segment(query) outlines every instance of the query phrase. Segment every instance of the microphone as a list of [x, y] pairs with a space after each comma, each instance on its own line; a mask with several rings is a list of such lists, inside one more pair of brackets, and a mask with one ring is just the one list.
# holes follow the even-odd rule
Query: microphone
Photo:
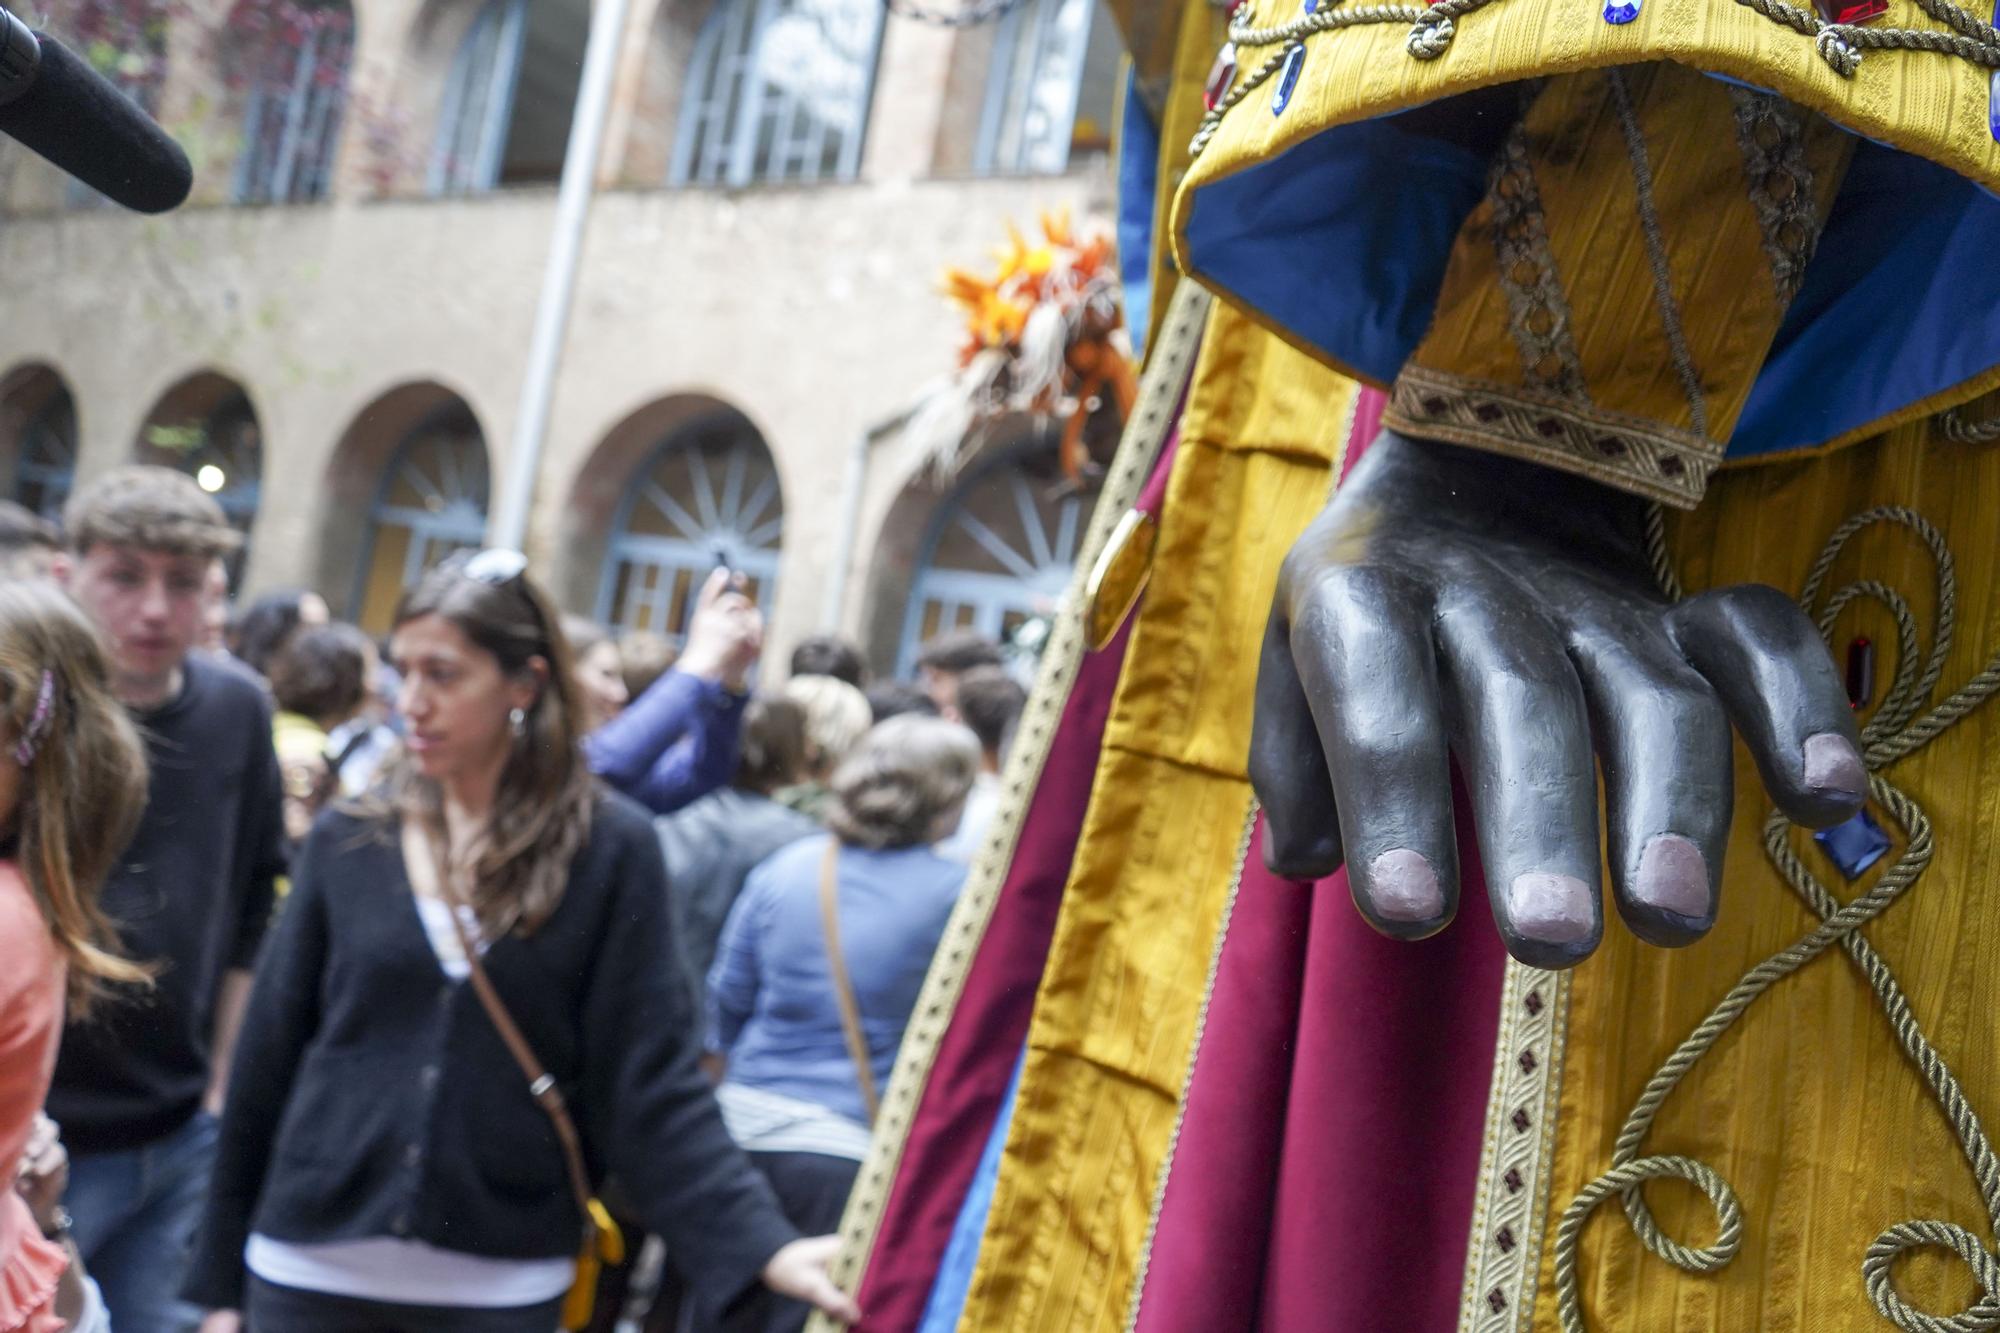
[[184, 201], [192, 186], [192, 169], [183, 151], [137, 104], [54, 38], [33, 33], [5, 8], [0, 8], [0, 130], [114, 201], [144, 214], [166, 212]]

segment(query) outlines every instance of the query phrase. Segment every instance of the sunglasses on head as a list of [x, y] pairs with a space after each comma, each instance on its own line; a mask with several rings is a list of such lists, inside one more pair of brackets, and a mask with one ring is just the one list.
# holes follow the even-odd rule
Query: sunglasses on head
[[458, 573], [465, 578], [489, 587], [499, 588], [515, 581], [525, 573], [528, 563], [527, 557], [519, 551], [501, 548], [488, 548], [461, 557], [456, 561]]

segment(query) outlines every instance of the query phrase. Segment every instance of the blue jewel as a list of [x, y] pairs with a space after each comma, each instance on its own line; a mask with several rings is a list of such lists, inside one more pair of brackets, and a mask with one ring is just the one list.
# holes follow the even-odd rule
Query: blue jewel
[[1989, 128], [1995, 139], [2000, 141], [2000, 70], [1996, 70], [1991, 81], [1989, 107]]
[[1606, 22], [1615, 25], [1622, 25], [1630, 23], [1638, 16], [1640, 9], [1640, 0], [1606, 0], [1603, 10], [1603, 16]]
[[1834, 862], [1849, 882], [1856, 880], [1888, 851], [1892, 844], [1890, 838], [1864, 808], [1846, 822], [1813, 834], [1814, 839]]
[[1305, 46], [1301, 43], [1295, 43], [1287, 53], [1272, 100], [1272, 112], [1274, 116], [1281, 114], [1289, 103], [1299, 78], [1305, 55]]
[[1319, 0], [1303, 0], [1303, 12], [1309, 15], [1315, 13], [1319, 6]]

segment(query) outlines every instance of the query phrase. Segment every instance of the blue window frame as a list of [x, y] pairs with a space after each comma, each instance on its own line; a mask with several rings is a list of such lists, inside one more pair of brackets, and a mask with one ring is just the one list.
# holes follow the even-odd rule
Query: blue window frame
[[996, 29], [973, 165], [978, 174], [1055, 174], [1067, 170], [1075, 148], [1107, 146], [1121, 50], [1116, 25], [1098, 0], [1027, 0], [1006, 13]]
[[698, 35], [688, 72], [669, 175], [669, 184], [743, 186], [760, 182], [803, 182], [853, 179], [858, 171], [880, 47], [884, 7], [879, 0], [718, 0]]
[[489, 465], [482, 434], [468, 407], [452, 401], [435, 410], [404, 437], [385, 470], [371, 514], [368, 557], [361, 562], [354, 601], [357, 623], [373, 632], [385, 631], [398, 599], [427, 571], [458, 550], [481, 547], [485, 537], [489, 491]]
[[527, 0], [487, 0], [460, 45], [448, 79], [429, 170], [429, 189], [434, 193], [463, 193], [489, 190], [498, 185], [511, 122], [527, 26]]
[[957, 629], [973, 629], [1004, 642], [1027, 619], [1050, 614], [1068, 586], [1084, 524], [1094, 498], [1055, 478], [1052, 455], [1036, 450], [1003, 456], [973, 469], [938, 506], [921, 547], [917, 573], [912, 582], [898, 662], [898, 674], [909, 675], [922, 644], [941, 633]]
[[779, 567], [784, 511], [781, 483], [769, 450], [748, 421], [729, 411], [678, 429], [660, 445], [619, 505], [598, 600], [598, 618], [620, 629], [674, 636], [684, 633], [702, 583], [720, 563], [747, 575], [750, 595], [769, 615]]
[[240, 204], [317, 201], [328, 193], [344, 114], [353, 44], [353, 13], [344, 0], [308, 5], [287, 0], [243, 0], [232, 13], [229, 26], [236, 45], [234, 73], [242, 82], [242, 137], [233, 184], [233, 199]]

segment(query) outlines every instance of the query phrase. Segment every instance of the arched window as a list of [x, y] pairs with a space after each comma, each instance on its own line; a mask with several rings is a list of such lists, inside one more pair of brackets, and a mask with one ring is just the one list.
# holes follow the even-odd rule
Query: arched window
[[212, 494], [234, 526], [247, 534], [259, 508], [263, 456], [260, 427], [245, 394], [235, 390], [200, 420], [186, 423], [159, 423], [147, 427], [146, 440], [152, 460], [176, 467], [195, 479], [202, 489]]
[[669, 183], [742, 186], [750, 183], [851, 179], [858, 170], [881, 37], [883, 7], [879, 0], [718, 0], [696, 40], [677, 129]]
[[50, 520], [59, 522], [63, 505], [72, 489], [76, 462], [76, 424], [74, 402], [67, 388], [58, 387], [27, 421], [21, 436], [15, 465], [14, 501]]
[[241, 0], [229, 17], [225, 77], [241, 106], [242, 136], [231, 195], [239, 203], [308, 202], [327, 195], [345, 107], [353, 43], [353, 13], [346, 0]]
[[1053, 454], [1038, 451], [1003, 457], [975, 469], [938, 506], [920, 552], [918, 571], [911, 586], [898, 670], [907, 675], [923, 642], [952, 629], [974, 629], [1003, 642], [1028, 618], [1050, 613], [1068, 585], [1093, 496], [1082, 494], [1061, 479]]
[[1074, 152], [1108, 149], [1122, 51], [1116, 25], [1099, 0], [1028, 0], [1005, 14], [997, 29], [973, 165], [980, 174], [1059, 173], [1067, 169]]
[[[263, 462], [262, 435], [258, 418], [243, 388], [222, 374], [204, 371], [182, 381], [161, 397], [142, 426], [137, 452], [138, 460], [175, 468], [194, 478], [199, 486], [214, 497], [233, 526], [248, 536], [260, 503]], [[247, 557], [247, 546], [231, 568], [232, 580], [240, 574]]]
[[442, 405], [410, 430], [387, 465], [371, 516], [370, 552], [362, 564], [355, 603], [361, 628], [378, 633], [386, 630], [401, 596], [423, 573], [456, 551], [480, 546], [484, 540], [489, 489], [489, 467], [483, 436], [468, 407], [456, 400]]
[[615, 523], [598, 604], [599, 619], [625, 630], [677, 635], [685, 631], [700, 587], [713, 569], [722, 564], [747, 575], [751, 595], [768, 613], [778, 570], [784, 506], [779, 479], [770, 452], [752, 425], [738, 414], [724, 410], [673, 432], [659, 447], [621, 504]]
[[588, 34], [589, 12], [584, 0], [486, 0], [460, 43], [446, 88], [429, 170], [429, 187], [433, 193], [481, 192], [504, 185], [552, 182], [560, 178]]

